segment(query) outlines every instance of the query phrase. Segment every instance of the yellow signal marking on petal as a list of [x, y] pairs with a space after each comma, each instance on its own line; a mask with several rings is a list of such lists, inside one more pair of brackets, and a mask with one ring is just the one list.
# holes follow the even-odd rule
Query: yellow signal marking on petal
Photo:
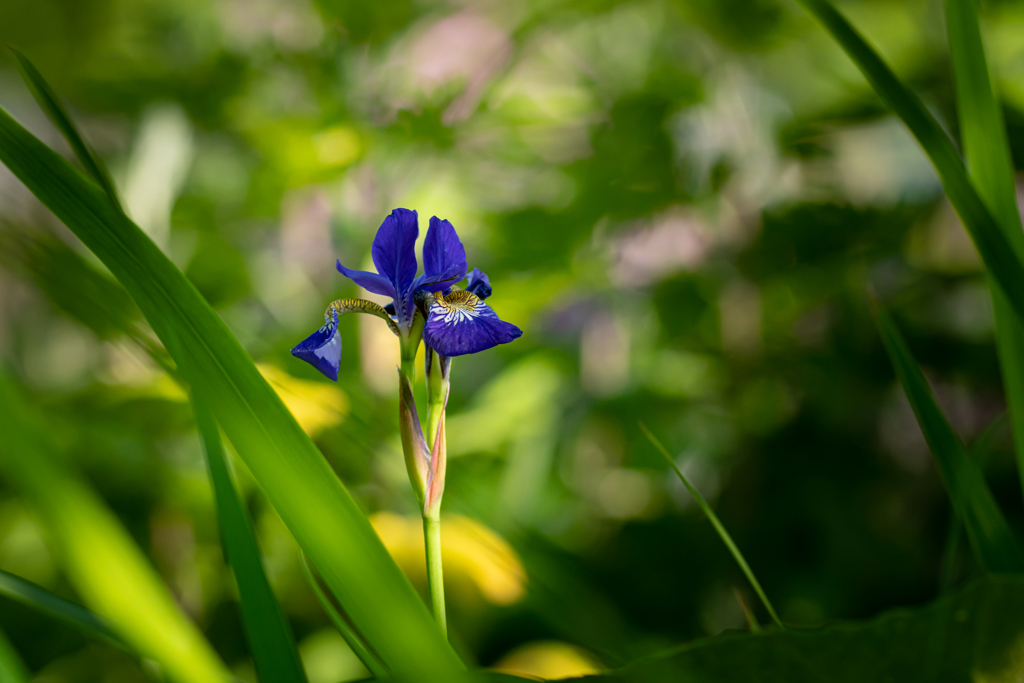
[[351, 312], [356, 312], [365, 313], [376, 316], [384, 320], [395, 335], [400, 337], [400, 331], [396, 324], [387, 313], [383, 307], [374, 302], [362, 299], [352, 298], [345, 298], [334, 301], [329, 305], [325, 314], [329, 316], [332, 311], [337, 312], [338, 316]]
[[445, 296], [436, 295], [432, 307], [439, 315], [443, 316], [443, 322], [448, 325], [456, 324], [468, 321], [479, 316], [480, 312], [481, 300], [474, 294], [466, 290], [454, 290]]

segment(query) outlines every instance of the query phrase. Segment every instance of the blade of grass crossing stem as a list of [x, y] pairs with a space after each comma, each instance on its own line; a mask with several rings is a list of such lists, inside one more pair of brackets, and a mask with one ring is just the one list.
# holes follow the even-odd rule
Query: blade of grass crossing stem
[[[1017, 202], [1013, 163], [1001, 110], [995, 93], [984, 50], [975, 0], [946, 0], [946, 6], [951, 55], [954, 69], [957, 102], [962, 144], [970, 174], [980, 195], [993, 214], [1019, 259], [1024, 256], [1024, 234]], [[997, 286], [992, 286], [997, 345], [1012, 427], [1019, 474], [1024, 489], [1024, 324], [1015, 316], [1003, 292]]]
[[36, 101], [65, 139], [89, 176], [104, 190], [116, 207], [120, 208], [115, 187], [106, 168], [96, 154], [87, 144], [77, 130], [52, 89], [32, 63], [16, 49], [9, 48], [15, 57], [18, 69]]
[[291, 629], [267, 579], [254, 530], [229, 472], [219, 431], [212, 415], [200, 401], [193, 400], [192, 404], [212, 483], [225, 556], [234, 573], [239, 593], [242, 619], [257, 673], [261, 681], [305, 681], [306, 677], [300, 660]]
[[23, 492], [42, 518], [64, 561], [64, 568], [77, 591], [96, 613], [107, 620], [133, 650], [160, 663], [171, 679], [180, 683], [222, 683], [230, 674], [197, 628], [181, 612], [166, 587], [122, 526], [94, 493], [54, 465], [48, 456], [52, 448], [45, 442], [45, 423], [27, 407], [24, 397], [17, 392], [8, 378], [0, 374], [0, 458], [0, 466], [17, 488]]
[[194, 287], [139, 228], [113, 206], [100, 189], [87, 181], [72, 167], [0, 109], [0, 160], [91, 249], [130, 293], [179, 368], [192, 368], [193, 393], [204, 401], [290, 531], [367, 642], [395, 675], [444, 682], [464, 668], [406, 577], [401, 572], [344, 486], [235, 338]]
[[707, 517], [743, 572], [775, 624], [781, 628], [785, 628], [747, 562], [738, 547], [717, 516], [703, 497], [690, 483], [676, 464], [674, 459], [664, 446], [641, 421], [639, 427], [651, 443], [667, 461]]
[[362, 638], [338, 611], [321, 588], [304, 554], [300, 553], [301, 566], [306, 579], [322, 608], [348, 645], [375, 678], [388, 678], [388, 670], [379, 659], [366, 645]]
[[56, 595], [32, 582], [0, 569], [0, 594], [38, 611], [64, 621], [123, 649], [130, 650], [130, 646], [117, 634], [108, 621], [82, 606]]
[[0, 683], [27, 683], [30, 677], [28, 671], [15, 650], [4, 634], [0, 631]]
[[963, 163], [949, 138], [915, 95], [903, 85], [887, 65], [828, 0], [797, 0], [824, 26], [859, 68], [876, 92], [893, 112], [901, 119], [922, 147], [936, 169], [946, 195], [967, 229], [989, 273], [997, 283], [1020, 320], [1024, 322], [1024, 266], [1008, 239], [970, 181]]
[[914, 359], [894, 323], [884, 310], [876, 306], [875, 313], [882, 339], [894, 368], [936, 461], [951, 500], [954, 511], [963, 524], [973, 551], [984, 569], [996, 572], [1024, 572], [1024, 554], [993, 497], [978, 463], [969, 457], [965, 448], [942, 413], [920, 368]]

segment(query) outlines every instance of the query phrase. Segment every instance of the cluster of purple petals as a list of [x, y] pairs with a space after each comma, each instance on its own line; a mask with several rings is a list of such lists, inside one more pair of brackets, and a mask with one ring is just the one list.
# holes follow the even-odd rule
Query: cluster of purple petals
[[[337, 270], [368, 291], [392, 298], [392, 304], [387, 307], [402, 330], [408, 330], [413, 322], [416, 292], [447, 292], [467, 276], [467, 262], [465, 250], [454, 228], [449, 221], [431, 217], [423, 248], [424, 274], [416, 276], [418, 267], [414, 249], [418, 234], [418, 214], [409, 209], [395, 209], [384, 221], [378, 230], [372, 246], [372, 258], [377, 273], [348, 269], [338, 261]], [[522, 333], [518, 327], [500, 320], [491, 308], [482, 301], [493, 293], [488, 276], [475, 268], [470, 274], [466, 289], [478, 297], [477, 303], [457, 315], [446, 315], [441, 306], [431, 306], [424, 330], [424, 341], [442, 356], [454, 356], [475, 353], [518, 338]], [[293, 355], [310, 363], [326, 376], [336, 381], [340, 364], [341, 343], [337, 328], [337, 314], [328, 315], [323, 326], [291, 350]]]

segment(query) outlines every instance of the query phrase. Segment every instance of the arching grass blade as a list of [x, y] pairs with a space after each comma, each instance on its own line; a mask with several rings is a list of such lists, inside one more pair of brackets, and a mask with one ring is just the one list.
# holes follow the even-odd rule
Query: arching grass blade
[[201, 402], [194, 399], [192, 403], [214, 491], [218, 518], [225, 555], [234, 573], [240, 596], [240, 607], [246, 634], [259, 678], [265, 683], [276, 681], [305, 682], [306, 678], [291, 629], [266, 576], [255, 533], [241, 499], [229, 472], [219, 431], [212, 415]]
[[79, 133], [61, 104], [56, 94], [31, 62], [22, 54], [13, 48], [9, 48], [16, 59], [18, 69], [36, 101], [65, 139], [91, 179], [99, 185], [118, 209], [121, 209], [115, 187], [105, 166]]
[[696, 488], [689, 482], [676, 464], [670, 453], [641, 421], [638, 426], [652, 444], [667, 461], [707, 517], [745, 575], [775, 624], [781, 629], [785, 628], [774, 609], [749, 565], [730, 535], [707, 502]]
[[904, 123], [922, 147], [935, 168], [948, 198], [970, 234], [987, 270], [1001, 289], [1020, 321], [1024, 321], [1024, 266], [1021, 259], [970, 181], [963, 163], [949, 138], [915, 95], [903, 85], [888, 66], [828, 0], [798, 0], [830, 33], [859, 68], [881, 98]]
[[941, 411], [922, 372], [894, 323], [885, 310], [876, 305], [875, 310], [879, 331], [900, 383], [905, 392], [936, 461], [957, 516], [962, 522], [972, 549], [982, 567], [993, 572], [1024, 572], [1024, 554], [993, 497], [977, 461], [969, 457], [965, 448]]
[[430, 615], [406, 577], [401, 572], [341, 482], [235, 338], [194, 287], [144, 233], [111, 204], [101, 191], [0, 109], [0, 160], [99, 257], [130, 293], [179, 368], [189, 367], [193, 392], [209, 405], [216, 419], [299, 544], [313, 562], [346, 613], [392, 672], [425, 680], [447, 680], [464, 668], [451, 647], [440, 635]]
[[[978, 192], [991, 211], [1019, 258], [1024, 256], [1024, 233], [1017, 204], [1013, 162], [1011, 157], [1004, 120], [994, 89], [983, 45], [975, 0], [946, 0], [947, 23], [954, 74], [962, 145], [971, 177]], [[1019, 476], [1024, 489], [1024, 323], [1014, 316], [1007, 298], [998, 287], [992, 286], [997, 345], [1013, 431]]]

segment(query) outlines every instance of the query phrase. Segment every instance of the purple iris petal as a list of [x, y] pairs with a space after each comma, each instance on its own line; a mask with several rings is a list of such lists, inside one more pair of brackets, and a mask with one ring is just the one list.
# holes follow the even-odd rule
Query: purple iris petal
[[394, 287], [388, 279], [382, 275], [365, 271], [351, 270], [342, 265], [339, 260], [337, 263], [337, 268], [340, 273], [349, 278], [368, 291], [393, 298], [398, 298]]
[[394, 210], [383, 222], [378, 230], [372, 245], [372, 259], [379, 273], [390, 281], [394, 289], [393, 299], [403, 300], [404, 306], [399, 306], [399, 316], [402, 320], [411, 318], [413, 303], [412, 299], [413, 283], [416, 277], [417, 263], [415, 252], [415, 243], [418, 236], [418, 217], [415, 211], [400, 208]]
[[424, 270], [426, 276], [431, 277], [439, 275], [448, 271], [459, 272], [464, 276], [467, 269], [467, 263], [465, 250], [454, 228], [448, 220], [441, 220], [435, 216], [430, 219], [429, 227], [423, 248]]
[[475, 267], [469, 274], [469, 279], [465, 289], [473, 293], [482, 300], [490, 296], [493, 292], [488, 276]]
[[424, 340], [441, 355], [450, 357], [476, 353], [518, 339], [523, 332], [516, 326], [501, 320], [491, 308], [476, 296], [465, 290], [458, 290], [432, 303], [423, 333]]
[[332, 310], [330, 316], [324, 325], [291, 350], [292, 355], [309, 363], [331, 380], [337, 381], [342, 350], [342, 344], [338, 329], [338, 313]]

